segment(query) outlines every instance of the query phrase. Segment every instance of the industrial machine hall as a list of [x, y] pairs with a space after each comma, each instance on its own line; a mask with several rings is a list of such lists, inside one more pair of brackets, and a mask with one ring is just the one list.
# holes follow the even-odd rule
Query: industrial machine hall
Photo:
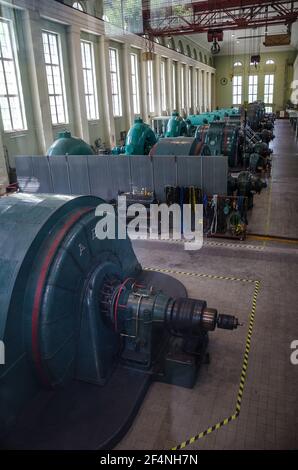
[[258, 451], [298, 451], [298, 318], [297, 314], [298, 206], [298, 1], [276, 0], [0, 0], [0, 448], [7, 456], [67, 450], [67, 455], [105, 455], [105, 463], [132, 466], [142, 463], [198, 464], [197, 456]]

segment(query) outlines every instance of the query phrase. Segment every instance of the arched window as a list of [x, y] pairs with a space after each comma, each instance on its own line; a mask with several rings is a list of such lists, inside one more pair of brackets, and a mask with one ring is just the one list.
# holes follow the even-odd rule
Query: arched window
[[191, 50], [189, 45], [187, 45], [186, 48], [186, 53], [190, 58], [191, 56]]
[[199, 52], [199, 59], [201, 63], [203, 60], [202, 52]]
[[270, 65], [275, 64], [274, 60], [270, 59], [266, 60], [265, 64], [268, 65]]
[[177, 52], [184, 54], [184, 48], [182, 43], [181, 40], [179, 40], [177, 48]]
[[204, 63], [207, 64], [208, 64], [208, 62], [207, 55], [204, 55]]
[[196, 61], [198, 58], [196, 49], [194, 47], [193, 52], [193, 56]]
[[234, 67], [242, 66], [242, 63], [240, 61], [236, 61], [234, 64]]
[[175, 42], [173, 38], [170, 38], [168, 42], [167, 47], [173, 50], [176, 50]]
[[73, 3], [72, 7], [80, 11], [84, 11], [83, 4], [82, 6], [81, 2], [77, 1]]

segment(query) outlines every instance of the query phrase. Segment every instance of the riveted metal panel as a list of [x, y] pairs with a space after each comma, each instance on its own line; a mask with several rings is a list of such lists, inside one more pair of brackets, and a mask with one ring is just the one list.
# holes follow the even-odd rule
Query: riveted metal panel
[[67, 160], [68, 164], [70, 178], [71, 194], [76, 195], [90, 195], [91, 193], [89, 179], [89, 171], [86, 156], [75, 156], [67, 156]]
[[58, 194], [71, 194], [70, 178], [68, 165], [66, 156], [62, 156], [58, 158], [49, 157], [49, 162], [53, 188], [53, 193]]
[[116, 198], [119, 191], [126, 192], [131, 190], [131, 184], [129, 156], [110, 156], [108, 161], [109, 167], [109, 184], [111, 188], [112, 194], [112, 198]]
[[131, 186], [139, 188], [146, 188], [150, 190], [154, 190], [153, 172], [152, 159], [148, 156], [131, 156], [129, 157], [131, 176]]
[[91, 194], [98, 196], [106, 200], [111, 199], [111, 192], [109, 184], [109, 169], [108, 162], [109, 156], [87, 156], [87, 159], [89, 171], [90, 186]]

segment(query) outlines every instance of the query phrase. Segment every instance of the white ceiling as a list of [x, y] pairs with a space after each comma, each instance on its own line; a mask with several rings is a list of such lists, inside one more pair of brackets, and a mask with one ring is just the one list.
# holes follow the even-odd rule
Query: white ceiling
[[[298, 49], [298, 22], [295, 22], [292, 26], [292, 30], [291, 45], [287, 46], [266, 47], [263, 45], [264, 37], [252, 38], [250, 36], [257, 36], [265, 33], [265, 28], [263, 27], [253, 29], [235, 30], [234, 31], [228, 30], [224, 30], [224, 39], [220, 44], [221, 50], [219, 55], [256, 54], [260, 52], [283, 51]], [[211, 47], [211, 43], [208, 43], [207, 38], [207, 33], [200, 33], [186, 36], [209, 51]], [[274, 25], [268, 27], [268, 34], [287, 33], [286, 25]], [[242, 37], [246, 39], [237, 39]]]

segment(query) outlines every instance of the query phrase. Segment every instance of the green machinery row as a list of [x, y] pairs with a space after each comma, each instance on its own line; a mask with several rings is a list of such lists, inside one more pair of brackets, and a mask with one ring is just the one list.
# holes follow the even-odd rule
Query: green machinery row
[[[112, 149], [112, 154], [139, 155], [202, 155], [208, 156], [227, 155], [230, 169], [247, 169], [254, 172], [270, 166], [270, 155], [269, 142], [274, 137], [272, 132], [273, 124], [271, 120], [265, 120], [265, 115], [261, 112], [263, 108], [261, 103], [249, 105], [247, 112], [247, 123], [252, 123], [254, 129], [258, 128], [259, 133], [254, 132], [248, 125], [241, 126], [241, 111], [236, 108], [217, 110], [211, 113], [204, 113], [197, 115], [191, 115], [184, 119], [177, 112], [173, 112], [171, 117], [167, 120], [167, 124], [164, 134], [157, 136], [150, 126], [143, 122], [142, 118], [136, 118], [134, 123], [128, 132], [124, 146]], [[91, 147], [81, 140], [71, 136], [69, 132], [59, 133], [57, 139], [48, 151], [48, 156], [66, 155], [88, 155], [94, 153]]]

